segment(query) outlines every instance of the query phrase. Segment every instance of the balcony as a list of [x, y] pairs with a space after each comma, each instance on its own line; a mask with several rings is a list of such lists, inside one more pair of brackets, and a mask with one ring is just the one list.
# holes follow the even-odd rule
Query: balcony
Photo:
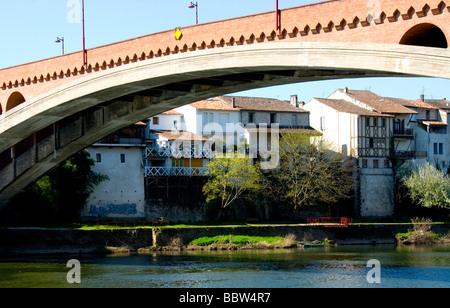
[[395, 153], [395, 157], [399, 159], [416, 159], [416, 152], [414, 151], [396, 151]]
[[205, 176], [207, 168], [193, 167], [144, 167], [144, 177], [167, 177], [169, 176], [182, 177], [190, 176], [188, 177], [197, 176]]
[[185, 158], [195, 158], [199, 159], [206, 158], [212, 158], [212, 152], [210, 148], [205, 148], [201, 149], [197, 148], [183, 148], [161, 147], [146, 147], [144, 154], [145, 159], [152, 158], [174, 158], [178, 159]]
[[411, 129], [394, 129], [394, 137], [399, 138], [414, 138], [414, 129], [410, 128]]

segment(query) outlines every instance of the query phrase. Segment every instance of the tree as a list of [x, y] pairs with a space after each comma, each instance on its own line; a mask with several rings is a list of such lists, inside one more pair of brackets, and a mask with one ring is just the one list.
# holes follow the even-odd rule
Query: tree
[[331, 150], [332, 148], [331, 143], [327, 142], [321, 138], [299, 133], [288, 133], [282, 135], [280, 142], [280, 164], [278, 168], [272, 172], [271, 177], [275, 183], [271, 185], [272, 191], [281, 199], [290, 203], [292, 207], [293, 215], [296, 216], [302, 208], [323, 203], [330, 204], [349, 197], [351, 191], [354, 186], [354, 180], [353, 173], [355, 170], [353, 160]]
[[420, 165], [415, 162], [411, 162], [403, 165], [400, 170], [400, 175], [402, 183], [408, 190], [410, 196], [413, 201], [427, 208], [437, 207], [446, 208], [450, 208], [449, 195], [450, 197], [450, 179], [435, 167], [429, 163]]
[[[74, 155], [59, 166], [40, 179], [33, 185], [28, 188], [14, 200], [11, 207], [21, 208], [25, 215], [31, 215], [30, 220], [35, 219], [44, 222], [53, 223], [70, 222], [79, 219], [80, 210], [84, 207], [90, 194], [92, 193], [96, 185], [109, 179], [106, 175], [98, 174], [91, 170], [95, 160], [89, 159], [90, 153], [85, 150]], [[21, 216], [23, 214], [16, 214]]]
[[259, 191], [262, 187], [262, 176], [259, 167], [252, 164], [252, 160], [245, 158], [221, 158], [212, 160], [207, 166], [206, 175], [210, 177], [209, 179], [203, 187], [203, 192], [206, 197], [206, 202], [218, 201], [220, 205], [220, 209], [217, 220], [220, 220], [225, 210], [238, 199], [244, 197], [247, 193]]

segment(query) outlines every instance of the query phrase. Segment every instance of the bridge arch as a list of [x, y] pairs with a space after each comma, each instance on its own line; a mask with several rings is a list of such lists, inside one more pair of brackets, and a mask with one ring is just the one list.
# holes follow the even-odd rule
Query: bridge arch
[[[13, 92], [8, 99], [5, 112], [10, 110], [22, 104], [26, 101], [23, 95], [19, 92]], [[1, 106], [0, 108], [0, 115], [1, 113]]]
[[[0, 167], [0, 208], [19, 191], [72, 155], [119, 129], [173, 108], [219, 95], [276, 85], [343, 78], [402, 76], [418, 76], [450, 79], [450, 53], [448, 49], [430, 48], [392, 44], [382, 44], [327, 42], [288, 42], [284, 43], [270, 43], [200, 50], [194, 53], [180, 53], [124, 65], [79, 79], [54, 89], [19, 106], [12, 112], [6, 112], [0, 116], [0, 159], [6, 160]], [[26, 101], [19, 92], [15, 101]]]
[[400, 45], [409, 45], [429, 47], [442, 48], [448, 48], [448, 42], [446, 37], [442, 29], [435, 25], [430, 23], [421, 23], [409, 29], [404, 35], [400, 41]]

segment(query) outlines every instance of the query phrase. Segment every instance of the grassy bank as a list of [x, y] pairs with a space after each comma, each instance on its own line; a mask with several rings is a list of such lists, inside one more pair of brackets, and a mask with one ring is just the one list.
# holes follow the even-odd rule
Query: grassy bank
[[397, 244], [400, 245], [427, 245], [446, 244], [450, 244], [450, 233], [443, 236], [430, 231], [434, 223], [429, 219], [421, 219], [417, 218], [412, 220], [413, 228], [408, 231], [410, 232], [396, 234]]
[[225, 236], [205, 237], [199, 238], [194, 240], [189, 243], [189, 245], [204, 246], [208, 246], [216, 244], [219, 245], [225, 245], [229, 244], [238, 246], [263, 244], [268, 245], [291, 245], [296, 243], [294, 236], [290, 236], [286, 238], [280, 237], [271, 237], [253, 236], [231, 235], [223, 235]]

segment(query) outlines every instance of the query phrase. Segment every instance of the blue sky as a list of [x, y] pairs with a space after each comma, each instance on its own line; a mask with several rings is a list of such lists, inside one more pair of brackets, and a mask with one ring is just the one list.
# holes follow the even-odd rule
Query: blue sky
[[[61, 45], [55, 43], [56, 37], [65, 37], [65, 53], [82, 50], [82, 26], [76, 20], [79, 15], [75, 10], [82, 0], [21, 0], [19, 1], [3, 1], [0, 12], [1, 46], [0, 68], [7, 67], [51, 57], [61, 54]], [[86, 16], [86, 46], [90, 48], [142, 35], [195, 24], [195, 10], [187, 8], [191, 1], [181, 0], [160, 1], [152, 0], [85, 0]], [[350, 89], [369, 90], [384, 96], [418, 99], [422, 93], [428, 98], [450, 98], [450, 80], [423, 78], [366, 78], [360, 79], [312, 82], [261, 89], [238, 93], [242, 95], [268, 97], [288, 100], [291, 94], [297, 94], [300, 100], [307, 101], [313, 97], [326, 97], [338, 88], [350, 87]], [[199, 19], [200, 23], [275, 10], [275, 0], [199, 0]], [[280, 9], [316, 2], [308, 0], [279, 0]]]

